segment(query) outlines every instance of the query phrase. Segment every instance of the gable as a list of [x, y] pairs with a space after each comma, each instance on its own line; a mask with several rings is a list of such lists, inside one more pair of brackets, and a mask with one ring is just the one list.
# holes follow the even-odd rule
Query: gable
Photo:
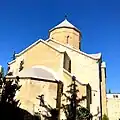
[[[16, 67], [12, 68], [12, 70], [16, 72], [13, 73], [17, 74], [19, 71], [20, 64], [23, 59], [24, 61], [24, 66], [23, 70], [25, 68], [29, 68], [36, 65], [40, 65], [45, 66], [52, 69], [57, 72], [58, 71], [59, 71], [62, 66], [61, 64], [63, 64], [62, 60], [63, 56], [63, 52], [59, 51], [45, 42], [42, 41], [37, 44], [26, 50], [25, 50], [22, 52], [18, 54], [17, 55], [16, 60], [14, 62], [14, 66]], [[13, 65], [12, 65], [13, 63], [11, 62], [10, 66], [12, 67]]]
[[51, 68], [52, 67], [58, 66], [58, 68], [61, 60], [62, 55], [60, 54], [63, 54], [58, 51], [45, 44], [41, 42], [35, 46], [31, 49], [25, 53], [25, 62], [26, 60], [25, 66], [27, 67], [31, 67], [35, 65], [43, 65]]
[[59, 52], [61, 51], [59, 51], [55, 48], [47, 43], [41, 39], [39, 39], [39, 40], [35, 42], [22, 51], [19, 53], [14, 55], [17, 57], [25, 53], [38, 45], [38, 44], [43, 43], [48, 46], [57, 51]]
[[[34, 46], [35, 48], [38, 44], [42, 44], [42, 43], [48, 46], [58, 52], [62, 53], [62, 51], [60, 51], [57, 49], [56, 48], [56, 47], [50, 45], [44, 41], [40, 39], [39, 40], [35, 42], [20, 52], [21, 53], [15, 54], [16, 58], [21, 57], [19, 56], [23, 56], [28, 52], [32, 50], [30, 49], [34, 49]], [[16, 59], [7, 63], [9, 64], [8, 65], [12, 64], [17, 61], [16, 60]]]

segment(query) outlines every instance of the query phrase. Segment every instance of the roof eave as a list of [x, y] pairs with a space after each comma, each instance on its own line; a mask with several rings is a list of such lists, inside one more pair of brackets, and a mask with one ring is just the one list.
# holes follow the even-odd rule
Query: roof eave
[[30, 49], [41, 41], [43, 39], [40, 39], [38, 40], [32, 44], [22, 51], [19, 53], [14, 55], [17, 57], [26, 52], [26, 51]]
[[65, 47], [66, 47], [75, 51], [78, 53], [79, 53], [88, 57], [95, 60], [100, 60], [102, 56], [101, 53], [97, 53], [101, 55], [98, 57], [94, 57], [81, 51], [75, 49], [65, 45], [57, 41], [52, 39], [53, 38], [48, 39], [50, 40]]
[[9, 65], [17, 61], [15, 60], [11, 60], [13, 61], [6, 63]]
[[55, 79], [53, 80], [55, 81], [47, 79], [46, 79], [35, 77], [29, 77], [25, 76], [27, 77], [24, 77], [20, 76], [22, 77], [16, 76], [5, 76], [6, 79], [17, 79], [15, 78], [19, 77], [19, 79], [28, 79], [41, 81], [51, 82], [58, 83], [59, 81]]
[[66, 28], [73, 29], [78, 32], [81, 33], [81, 31], [79, 29], [71, 27], [63, 26], [61, 27], [55, 27], [49, 30], [49, 32], [51, 32], [55, 30], [55, 29]]
[[[45, 41], [41, 39], [39, 39], [39, 40], [35, 42], [22, 51], [19, 53], [14, 55], [17, 57], [18, 57], [30, 49], [36, 45], [41, 42], [47, 45], [53, 49], [59, 52], [60, 53], [64, 53], [64, 51], [60, 51], [56, 48], [50, 45]], [[11, 64], [15, 62], [17, 60], [14, 60], [10, 62], [7, 64]], [[48, 40], [49, 40], [49, 39], [48, 38]]]

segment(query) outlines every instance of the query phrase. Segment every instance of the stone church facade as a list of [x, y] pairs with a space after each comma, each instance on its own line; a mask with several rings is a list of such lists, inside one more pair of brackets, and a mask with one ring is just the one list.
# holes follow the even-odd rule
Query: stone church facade
[[[105, 63], [102, 59], [101, 53], [93, 54], [87, 54], [81, 50], [81, 43], [82, 35], [79, 29], [74, 26], [66, 19], [65, 20], [53, 28], [49, 32], [49, 36], [47, 40], [40, 39], [35, 42], [24, 50], [17, 54], [15, 54], [15, 60], [8, 63], [9, 71], [8, 69], [8, 74], [5, 78], [14, 78], [19, 75], [20, 79], [20, 83], [22, 86], [20, 90], [17, 94], [17, 99], [19, 99], [21, 104], [20, 107], [25, 109], [33, 114], [39, 110], [39, 101], [37, 97], [44, 94], [44, 98], [47, 104], [51, 105], [53, 107], [60, 107], [62, 103], [62, 98], [60, 92], [60, 87], [62, 82], [63, 92], [67, 91], [67, 86], [72, 82], [72, 76], [75, 76], [77, 85], [80, 92], [78, 97], [87, 96], [85, 100], [81, 104], [89, 109], [93, 116], [93, 120], [100, 120], [103, 114], [107, 114], [106, 99], [106, 68]], [[60, 119], [65, 119], [60, 110]], [[55, 100], [57, 97], [57, 103]]]

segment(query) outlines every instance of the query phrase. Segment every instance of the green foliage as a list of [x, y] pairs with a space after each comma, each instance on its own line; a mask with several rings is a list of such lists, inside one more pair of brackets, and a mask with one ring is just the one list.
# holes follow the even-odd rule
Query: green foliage
[[111, 93], [111, 89], [109, 89], [108, 93], [110, 94]]
[[16, 92], [20, 90], [21, 86], [19, 84], [19, 77], [17, 77], [13, 79], [6, 79], [4, 76], [4, 71], [2, 67], [2, 71], [0, 75], [0, 116], [1, 120], [40, 120], [39, 116], [35, 115], [34, 116], [30, 113], [27, 111], [23, 109], [19, 108], [19, 100], [15, 100], [15, 98]]
[[[57, 98], [53, 100], [57, 101], [56, 102], [56, 107], [53, 108], [52, 106], [47, 103], [47, 101], [44, 101], [44, 95], [43, 94], [38, 96], [37, 99], [41, 100], [40, 101], [40, 108], [39, 112], [45, 120], [58, 120], [60, 116], [59, 117], [60, 113], [60, 101], [59, 101], [61, 98], [61, 94], [63, 90], [63, 84], [64, 83], [61, 82], [57, 83], [58, 85]], [[41, 109], [42, 107], [42, 111]]]
[[[41, 104], [40, 106], [44, 108], [46, 110], [44, 112], [46, 113], [42, 114], [43, 118], [46, 120], [58, 120], [58, 110], [56, 108], [52, 108], [49, 104]], [[40, 110], [39, 113], [41, 112]]]
[[15, 60], [16, 58], [15, 54], [16, 54], [15, 50], [13, 53], [12, 60]]
[[19, 81], [19, 77], [15, 77], [17, 78], [14, 80], [6, 80], [6, 78], [2, 78], [0, 79], [0, 83], [1, 89], [0, 87], [1, 91], [0, 89], [1, 93], [1, 98], [0, 103], [5, 104], [5, 103], [9, 103], [17, 107], [19, 101], [15, 100], [14, 98], [16, 93], [20, 88], [21, 87], [18, 83]]
[[109, 120], [109, 117], [108, 119], [107, 115], [104, 114], [102, 120]]
[[[62, 107], [61, 108], [64, 112], [67, 119], [68, 120], [86, 120], [92, 118], [92, 115], [89, 110], [85, 108], [80, 105], [80, 102], [86, 99], [86, 97], [84, 96], [81, 98], [78, 97], [77, 94], [79, 91], [77, 88], [77, 86], [75, 82], [75, 78], [71, 78], [73, 79], [72, 83], [68, 86], [68, 91], [67, 89], [66, 93], [62, 93], [62, 94], [65, 98], [64, 101], [66, 101], [66, 104], [62, 104]], [[38, 96], [40, 98], [38, 98], [40, 101], [40, 107], [43, 107], [45, 109], [46, 113], [41, 115], [46, 119], [44, 120], [58, 120], [58, 116], [59, 116], [57, 108], [53, 108], [49, 105], [44, 103], [46, 102], [43, 101], [44, 97], [44, 95]], [[39, 113], [41, 112], [40, 110]]]
[[83, 120], [91, 118], [92, 116], [89, 110], [85, 108], [80, 105], [80, 102], [86, 99], [86, 97], [79, 98], [77, 95], [77, 94], [79, 91], [77, 88], [76, 82], [76, 78], [74, 77], [73, 76], [71, 85], [68, 86], [68, 89], [65, 94], [64, 92], [63, 95], [65, 97], [64, 101], [66, 101], [66, 104], [62, 104], [62, 108], [64, 112], [67, 119], [68, 120], [81, 120], [81, 119]]
[[1, 71], [1, 76], [3, 79], [4, 75], [4, 68], [2, 66]]

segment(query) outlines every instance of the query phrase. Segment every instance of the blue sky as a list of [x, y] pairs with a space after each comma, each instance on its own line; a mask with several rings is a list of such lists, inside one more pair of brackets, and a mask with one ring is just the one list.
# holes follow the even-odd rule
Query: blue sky
[[69, 21], [74, 25], [81, 30], [83, 36], [82, 43], [82, 51], [89, 53], [93, 53], [102, 52], [103, 58], [107, 64], [107, 89], [111, 89], [114, 92], [120, 92], [120, 86], [119, 82], [120, 78], [120, 41], [120, 0], [0, 0], [0, 46], [1, 44], [0, 51], [0, 64], [7, 68], [7, 62], [11, 60], [12, 55], [13, 51], [19, 52], [34, 42], [39, 38], [47, 39], [48, 35], [48, 30], [57, 25], [60, 21], [64, 20], [64, 16], [67, 14]]

